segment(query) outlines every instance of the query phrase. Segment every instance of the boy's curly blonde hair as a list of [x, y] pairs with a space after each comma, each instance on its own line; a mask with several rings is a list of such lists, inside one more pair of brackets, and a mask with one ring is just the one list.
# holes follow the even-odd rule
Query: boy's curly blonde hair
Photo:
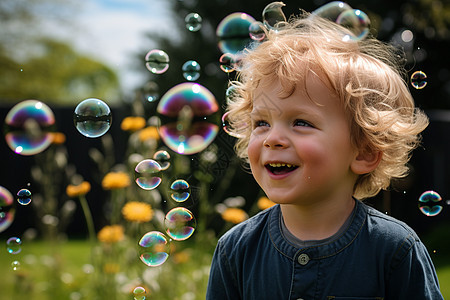
[[[420, 141], [420, 133], [428, 126], [428, 118], [423, 112], [415, 108], [414, 102], [405, 80], [406, 72], [399, 62], [402, 58], [394, 47], [383, 43], [374, 38], [367, 38], [358, 42], [350, 38], [351, 33], [341, 26], [322, 18], [304, 13], [302, 16], [292, 19], [277, 30], [272, 30], [266, 34], [266, 40], [253, 49], [245, 51], [240, 62], [239, 80], [231, 83], [234, 87], [234, 92], [227, 98], [227, 117], [232, 135], [239, 137], [235, 146], [238, 156], [248, 162], [247, 150], [251, 131], [250, 113], [253, 107], [252, 100], [255, 96], [254, 91], [262, 79], [279, 80], [283, 89], [283, 95], [291, 95], [295, 88], [303, 88], [307, 72], [316, 72], [336, 94], [347, 112], [351, 126], [351, 141], [357, 149], [368, 152], [382, 151], [381, 161], [375, 170], [358, 178], [354, 187], [354, 197], [360, 199], [376, 195], [381, 189], [385, 189], [389, 186], [391, 178], [398, 178], [406, 176], [408, 172], [407, 163], [413, 150], [417, 147]], [[275, 108], [277, 103], [271, 103]]]

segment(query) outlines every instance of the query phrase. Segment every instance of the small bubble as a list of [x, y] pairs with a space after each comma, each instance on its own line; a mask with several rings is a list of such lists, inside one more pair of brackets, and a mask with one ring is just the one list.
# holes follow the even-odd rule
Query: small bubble
[[155, 102], [159, 97], [159, 89], [158, 84], [152, 81], [148, 81], [143, 87], [142, 90], [142, 94], [145, 100], [149, 102]]
[[161, 167], [157, 161], [149, 159], [146, 159], [137, 164], [135, 168], [135, 181], [139, 187], [145, 190], [152, 190], [159, 186], [162, 180], [160, 176], [161, 176], [160, 171], [161, 173]]
[[420, 210], [424, 215], [429, 216], [431, 217], [436, 216], [441, 212], [443, 208], [442, 203], [442, 198], [437, 192], [430, 190], [421, 194], [421, 195], [418, 200], [418, 206]]
[[[226, 112], [222, 117], [222, 129], [229, 135], [236, 138], [241, 138], [245, 137], [244, 132], [240, 133], [239, 134], [239, 130], [233, 130], [228, 120], [228, 116], [229, 112]], [[246, 128], [242, 128], [244, 129], [240, 131], [242, 131]]]
[[191, 81], [196, 81], [200, 76], [200, 72], [201, 68], [199, 64], [196, 61], [190, 60], [184, 63], [182, 67], [183, 76], [186, 80]]
[[170, 187], [171, 192], [170, 195], [173, 200], [177, 202], [183, 202], [187, 200], [189, 198], [190, 194], [190, 187], [188, 182], [182, 179], [178, 179], [173, 182]]
[[11, 254], [17, 254], [21, 252], [21, 248], [22, 242], [20, 238], [16, 237], [12, 237], [8, 239], [6, 243], [7, 247], [7, 251]]
[[145, 59], [147, 69], [151, 72], [155, 74], [161, 74], [165, 72], [166, 72], [169, 67], [169, 57], [166, 52], [157, 49], [153, 49], [146, 54]]
[[226, 73], [230, 73], [234, 71], [235, 62], [235, 58], [233, 54], [229, 53], [224, 53], [219, 59], [220, 67], [222, 71]]
[[427, 75], [422, 71], [416, 71], [411, 75], [410, 82], [411, 80], [411, 85], [416, 89], [423, 89], [427, 84]]
[[80, 133], [85, 136], [91, 138], [95, 138], [99, 137], [103, 135], [108, 131], [110, 127], [112, 122], [112, 118], [111, 111], [109, 107], [106, 103], [99, 99], [93, 98], [88, 98], [79, 103], [75, 109], [73, 118], [75, 126]]
[[160, 166], [162, 171], [167, 170], [170, 166], [170, 155], [167, 151], [163, 150], [160, 150], [154, 153], [153, 158]]
[[256, 41], [260, 41], [264, 40], [265, 36], [266, 36], [263, 23], [258, 21], [254, 21], [249, 27], [249, 34], [252, 39]]
[[185, 240], [192, 236], [195, 230], [196, 226], [196, 221], [194, 216], [191, 211], [183, 207], [176, 207], [168, 212], [166, 215], [164, 224], [165, 224], [167, 234], [173, 239], [177, 241]]
[[30, 204], [32, 200], [32, 196], [31, 192], [27, 189], [22, 189], [18, 191], [17, 196], [18, 197], [17, 200], [21, 205], [26, 205]]
[[147, 295], [146, 289], [138, 285], [133, 291], [134, 300], [145, 300]]
[[167, 259], [169, 255], [170, 251], [170, 245], [168, 240], [166, 236], [162, 233], [158, 231], [151, 231], [143, 235], [139, 242], [140, 250], [140, 258], [142, 262], [148, 266], [154, 267], [162, 265]]
[[197, 13], [189, 13], [185, 18], [186, 27], [189, 31], [194, 32], [200, 30], [200, 29], [202, 26], [202, 17]]
[[218, 46], [222, 53], [231, 53], [237, 55], [250, 45], [254, 41], [250, 38], [249, 31], [249, 27], [255, 20], [253, 17], [245, 13], [240, 12], [236, 12], [227, 16], [221, 21], [217, 27], [216, 31], [216, 35], [219, 41]]
[[356, 9], [351, 10], [347, 10], [341, 13], [337, 18], [336, 23], [341, 25], [347, 28], [355, 35], [350, 38], [353, 40], [361, 40], [365, 38], [369, 33], [370, 21], [369, 17], [363, 11]]
[[14, 272], [15, 271], [16, 271], [20, 269], [21, 265], [19, 261], [13, 261], [11, 264], [11, 266]]
[[281, 8], [285, 6], [286, 5], [282, 2], [272, 2], [265, 7], [262, 14], [263, 20], [264, 25], [269, 29], [273, 29], [277, 27], [277, 25], [278, 27], [280, 22], [286, 22], [286, 18]]

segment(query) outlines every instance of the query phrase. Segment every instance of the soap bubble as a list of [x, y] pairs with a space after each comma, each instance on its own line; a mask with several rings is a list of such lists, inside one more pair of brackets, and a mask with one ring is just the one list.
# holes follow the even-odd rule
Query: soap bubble
[[16, 271], [20, 269], [21, 265], [19, 261], [13, 261], [11, 264], [11, 266], [14, 272], [15, 271]]
[[431, 191], [426, 191], [419, 196], [418, 205], [420, 210], [424, 215], [432, 217], [437, 215], [442, 211], [443, 207], [442, 199], [441, 197], [437, 192], [430, 190]]
[[147, 295], [146, 289], [138, 285], [133, 291], [134, 300], [145, 300]]
[[22, 242], [20, 238], [16, 237], [10, 237], [6, 242], [7, 247], [7, 251], [11, 254], [17, 254], [21, 252], [21, 248]]
[[332, 1], [320, 7], [312, 12], [311, 16], [313, 17], [316, 15], [330, 20], [335, 22], [340, 14], [347, 10], [352, 10], [352, 7], [346, 3], [339, 1]]
[[148, 81], [142, 88], [142, 94], [145, 100], [149, 102], [155, 102], [159, 97], [159, 89], [158, 84], [152, 81]]
[[233, 131], [230, 124], [228, 120], [228, 116], [229, 112], [226, 112], [222, 117], [222, 129], [229, 135], [236, 138], [244, 138], [245, 136], [244, 132], [245, 128], [242, 128], [242, 134], [238, 132], [233, 132]]
[[416, 89], [423, 89], [427, 84], [427, 75], [422, 71], [416, 71], [411, 75], [410, 82], [411, 80], [411, 85]]
[[351, 37], [354, 40], [361, 40], [365, 38], [369, 33], [370, 21], [369, 17], [363, 11], [356, 9], [348, 10], [341, 13], [337, 18], [336, 23], [341, 25], [347, 28], [355, 35]]
[[32, 200], [32, 196], [31, 192], [27, 189], [22, 189], [18, 191], [17, 196], [18, 197], [17, 200], [21, 205], [26, 205], [30, 204]]
[[155, 74], [161, 74], [165, 72], [166, 72], [169, 67], [169, 57], [166, 52], [163, 51], [158, 49], [153, 49], [146, 54], [145, 58], [146, 64], [146, 68], [150, 71]]
[[35, 155], [45, 150], [51, 143], [53, 139], [52, 131], [54, 127], [55, 121], [54, 115], [51, 109], [45, 104], [36, 100], [26, 100], [15, 105], [8, 113], [5, 119], [5, 138], [8, 145], [15, 153], [23, 155]]
[[182, 67], [183, 76], [186, 80], [190, 81], [194, 81], [198, 79], [200, 76], [200, 72], [201, 68], [199, 64], [196, 61], [190, 60], [184, 63]]
[[90, 138], [94, 138], [99, 137], [103, 135], [108, 131], [110, 127], [112, 122], [112, 118], [111, 111], [109, 107], [106, 103], [99, 99], [93, 98], [88, 98], [79, 103], [75, 109], [74, 114], [74, 123], [78, 131], [83, 135]]
[[185, 18], [186, 27], [189, 31], [194, 32], [200, 30], [200, 29], [202, 25], [202, 17], [197, 13], [189, 13]]
[[171, 184], [170, 189], [170, 195], [173, 200], [177, 202], [183, 202], [187, 200], [189, 198], [190, 194], [190, 187], [188, 182], [182, 179], [177, 179]]
[[217, 134], [219, 129], [218, 122], [219, 122], [217, 113], [219, 109], [217, 102], [213, 94], [205, 87], [197, 83], [185, 82], [172, 87], [161, 99], [156, 110], [160, 114], [161, 124], [159, 128], [159, 133], [162, 140], [170, 149], [180, 154], [184, 154], [188, 155], [197, 153], [203, 150], [213, 141]]
[[252, 40], [249, 35], [249, 26], [256, 20], [249, 15], [245, 13], [240, 12], [236, 12], [229, 15], [222, 20], [219, 24], [216, 30], [216, 34], [219, 40], [218, 46], [222, 53], [228, 53], [237, 54], [242, 51], [251, 44]]
[[158, 231], [151, 231], [143, 235], [139, 242], [140, 250], [140, 258], [142, 262], [148, 266], [154, 267], [162, 265], [167, 259], [169, 255], [170, 251], [170, 245], [168, 240], [164, 234]]
[[254, 21], [249, 27], [249, 34], [252, 40], [259, 41], [260, 41], [264, 40], [265, 36], [266, 36], [263, 23], [262, 23], [258, 21]]
[[154, 189], [159, 186], [162, 180], [160, 176], [161, 176], [160, 171], [161, 173], [161, 166], [154, 160], [146, 159], [137, 164], [135, 168], [135, 181], [139, 187], [145, 190], [150, 190]]
[[235, 62], [235, 58], [233, 54], [229, 53], [224, 53], [219, 59], [220, 66], [221, 70], [225, 72], [226, 73], [230, 73], [234, 71]]
[[163, 150], [160, 150], [154, 153], [153, 158], [160, 166], [162, 171], [167, 170], [170, 166], [170, 155], [167, 151]]
[[13, 205], [14, 203], [14, 199], [11, 193], [5, 188], [1, 186], [0, 187], [0, 232], [2, 232], [8, 228], [12, 223], [14, 219], [15, 214], [15, 210]]
[[165, 225], [167, 234], [173, 239], [177, 241], [187, 240], [194, 232], [196, 227], [196, 221], [194, 216], [191, 211], [183, 207], [176, 207], [171, 210], [166, 214], [165, 221]]
[[286, 22], [286, 18], [281, 8], [285, 6], [286, 5], [282, 2], [272, 2], [265, 7], [262, 14], [263, 20], [264, 25], [269, 29], [273, 29], [279, 26], [279, 22]]

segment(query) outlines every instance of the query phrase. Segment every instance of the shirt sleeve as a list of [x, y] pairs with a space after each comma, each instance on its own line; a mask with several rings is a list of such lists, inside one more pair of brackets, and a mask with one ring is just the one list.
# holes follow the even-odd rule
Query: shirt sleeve
[[387, 294], [385, 299], [416, 299], [439, 300], [443, 299], [439, 286], [437, 275], [431, 259], [425, 245], [419, 240], [413, 236], [409, 236], [398, 249], [395, 254], [391, 264], [391, 270], [389, 278]]
[[237, 300], [241, 299], [238, 288], [237, 280], [234, 272], [233, 272], [222, 242], [219, 239], [219, 242], [214, 253], [212, 261], [209, 279], [206, 296], [206, 300], [226, 300], [224, 299], [232, 300], [230, 299]]

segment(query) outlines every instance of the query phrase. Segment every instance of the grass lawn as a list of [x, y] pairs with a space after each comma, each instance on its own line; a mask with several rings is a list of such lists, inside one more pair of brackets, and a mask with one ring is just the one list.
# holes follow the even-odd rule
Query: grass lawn
[[[83, 291], [92, 279], [90, 260], [91, 249], [89, 243], [85, 241], [72, 240], [72, 241], [54, 245], [44, 241], [30, 242], [22, 245], [22, 251], [16, 255], [4, 254], [0, 255], [0, 271], [2, 275], [0, 282], [0, 289], [2, 293], [1, 299], [7, 300], [11, 299], [18, 300], [27, 299], [40, 300], [67, 299], [71, 300], [84, 299], [103, 299], [102, 297], [82, 296], [88, 293]], [[165, 294], [170, 292], [166, 299], [185, 299], [180, 295], [191, 294], [191, 299], [204, 299], [207, 280], [207, 268], [210, 257], [201, 251], [208, 251], [211, 255], [211, 249], [196, 249], [190, 253], [189, 261], [179, 264], [166, 266], [167, 263], [152, 270], [159, 270], [158, 278], [160, 293]], [[442, 292], [445, 299], [450, 299], [450, 265], [449, 260], [442, 258], [435, 261]], [[181, 291], [177, 294], [176, 289], [183, 290], [187, 285], [198, 285], [194, 291]], [[15, 260], [20, 261], [20, 269], [15, 272], [10, 264]], [[132, 295], [124, 293], [116, 299], [133, 299]], [[204, 271], [199, 273], [199, 261]], [[163, 299], [156, 293], [152, 293], [158, 299]], [[144, 270], [149, 268], [142, 264]], [[148, 299], [153, 298], [150, 294]], [[202, 260], [204, 256], [208, 258]]]

